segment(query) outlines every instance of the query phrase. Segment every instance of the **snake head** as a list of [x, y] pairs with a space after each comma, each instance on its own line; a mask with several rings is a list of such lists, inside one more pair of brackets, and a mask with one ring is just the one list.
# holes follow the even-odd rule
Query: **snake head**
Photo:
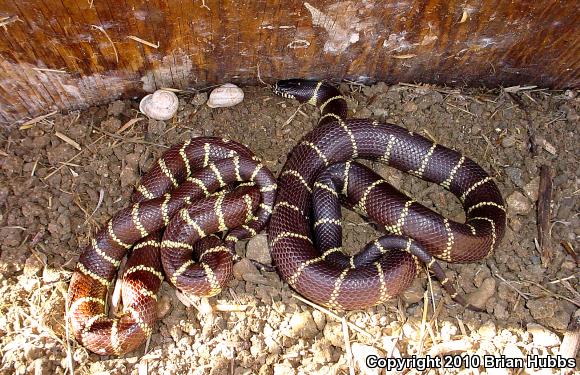
[[273, 88], [273, 92], [277, 95], [287, 98], [296, 99], [300, 102], [305, 102], [311, 99], [313, 95], [315, 95], [317, 87], [319, 86], [320, 81], [313, 80], [297, 79], [289, 79], [285, 80], [281, 80], [276, 83]]

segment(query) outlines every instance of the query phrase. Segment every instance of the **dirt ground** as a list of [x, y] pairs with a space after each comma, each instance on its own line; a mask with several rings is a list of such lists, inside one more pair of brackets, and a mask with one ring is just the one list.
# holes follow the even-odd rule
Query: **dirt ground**
[[[160, 297], [161, 318], [148, 345], [121, 358], [94, 355], [68, 338], [64, 323], [64, 300], [69, 280], [79, 254], [100, 226], [126, 205], [133, 186], [169, 144], [201, 135], [222, 136], [248, 144], [277, 175], [289, 151], [318, 121], [317, 109], [277, 97], [264, 87], [247, 87], [245, 102], [232, 108], [211, 109], [204, 104], [206, 94], [181, 92], [179, 113], [173, 120], [162, 122], [146, 119], [138, 113], [138, 101], [127, 100], [64, 115], [58, 114], [20, 130], [16, 125], [0, 132], [0, 374], [57, 374], [74, 372], [78, 374], [172, 373], [213, 374], [315, 374], [382, 373], [363, 366], [367, 355], [399, 357], [450, 354], [504, 355], [510, 358], [557, 355], [563, 334], [580, 305], [578, 265], [560, 244], [565, 240], [576, 250], [580, 233], [579, 99], [574, 91], [561, 92], [533, 89], [493, 91], [452, 89], [430, 86], [377, 84], [372, 87], [343, 83], [341, 89], [348, 97], [351, 116], [390, 121], [456, 149], [480, 163], [496, 180], [508, 205], [508, 230], [497, 251], [490, 258], [473, 264], [441, 264], [459, 292], [488, 313], [474, 313], [454, 303], [424, 271], [404, 296], [365, 311], [337, 312], [340, 320], [299, 300], [275, 272], [258, 271], [246, 261], [236, 264], [235, 278], [219, 296], [205, 300], [185, 301], [165, 282]], [[458, 200], [443, 189], [381, 165], [375, 165], [381, 174], [415, 199], [456, 221], [465, 218]], [[552, 169], [553, 183], [550, 229], [552, 260], [544, 267], [536, 243], [536, 207], [540, 168], [544, 163]], [[345, 211], [345, 243], [354, 252], [377, 234], [355, 214]], [[480, 368], [432, 369], [428, 373], [497, 374], [560, 373], [553, 370]], [[239, 246], [238, 253], [269, 262], [267, 244], [263, 235]], [[124, 124], [135, 118], [141, 119], [119, 133]], [[422, 373], [415, 368], [404, 373]], [[56, 132], [70, 138], [66, 142]]]

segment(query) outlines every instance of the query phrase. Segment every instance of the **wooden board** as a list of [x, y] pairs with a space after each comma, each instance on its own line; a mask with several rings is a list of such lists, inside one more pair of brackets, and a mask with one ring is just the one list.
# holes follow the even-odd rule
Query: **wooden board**
[[580, 86], [580, 2], [539, 0], [527, 2], [501, 0], [489, 1], [424, 0], [310, 1], [150, 0], [146, 2], [131, 0], [34, 0], [18, 1], [0, 0], [0, 124], [13, 124], [26, 118], [58, 109], [74, 109], [105, 102], [122, 96], [137, 95], [163, 87], [188, 88], [227, 82], [256, 85], [258, 66], [262, 79], [271, 82], [282, 77], [306, 77], [357, 81], [422, 82], [461, 86], [534, 84], [542, 87], [561, 88]]

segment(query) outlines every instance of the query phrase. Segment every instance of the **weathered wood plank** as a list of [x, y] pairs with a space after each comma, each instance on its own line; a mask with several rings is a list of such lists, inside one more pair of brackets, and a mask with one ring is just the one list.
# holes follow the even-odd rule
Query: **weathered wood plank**
[[[580, 5], [576, 2], [540, 0], [533, 2], [515, 2], [504, 0], [485, 2], [450, 0], [349, 1], [305, 1], [260, 0], [256, 1], [208, 0], [152, 0], [145, 2], [134, 0], [36, 0], [18, 1], [0, 0], [0, 123], [8, 124], [55, 109], [74, 109], [105, 102], [123, 95], [134, 95], [164, 87], [203, 87], [222, 82], [257, 83], [257, 66], [263, 79], [272, 81], [284, 77], [305, 77], [367, 81], [407, 82], [416, 81], [454, 85], [490, 86], [528, 84], [555, 88], [580, 87]], [[155, 48], [129, 37], [134, 36], [159, 46]]]

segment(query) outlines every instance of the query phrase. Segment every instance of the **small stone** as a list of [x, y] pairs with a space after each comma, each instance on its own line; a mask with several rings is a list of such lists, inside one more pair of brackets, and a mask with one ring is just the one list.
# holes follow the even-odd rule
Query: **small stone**
[[482, 309], [484, 309], [488, 300], [495, 294], [496, 282], [493, 277], [489, 277], [484, 280], [481, 285], [475, 292], [469, 293], [466, 297], [466, 301], [473, 306]]
[[417, 111], [418, 107], [417, 106], [413, 101], [409, 101], [409, 102], [404, 103], [402, 108], [404, 112], [411, 113]]
[[268, 284], [267, 280], [262, 276], [258, 270], [250, 260], [245, 258], [233, 265], [233, 274], [236, 279], [250, 282], [260, 284]]
[[164, 121], [160, 121], [153, 119], [150, 118], [149, 121], [147, 129], [147, 133], [150, 135], [155, 136], [159, 136], [163, 134], [166, 128], [166, 125]]
[[108, 106], [108, 114], [112, 116], [119, 116], [125, 109], [125, 103], [122, 101], [118, 100], [113, 102]]
[[546, 347], [550, 347], [559, 345], [561, 341], [557, 335], [541, 325], [534, 323], [528, 323], [527, 326], [527, 331], [532, 334], [533, 339], [533, 343], [539, 346]]
[[115, 117], [111, 117], [106, 120], [102, 122], [101, 123], [101, 128], [111, 133], [114, 133], [121, 128], [122, 124], [121, 120]]
[[170, 311], [171, 307], [171, 301], [169, 297], [165, 295], [162, 295], [159, 299], [157, 303], [158, 319], [160, 320]]
[[332, 345], [337, 347], [344, 348], [344, 341], [342, 333], [342, 326], [340, 323], [332, 322], [327, 322], [323, 332], [324, 336]]
[[424, 280], [417, 278], [413, 282], [411, 286], [406, 290], [404, 292], [401, 296], [402, 300], [407, 304], [417, 303], [423, 300], [425, 291], [423, 283], [424, 283]]
[[273, 370], [273, 374], [276, 375], [295, 375], [296, 371], [295, 370], [291, 364], [287, 362], [282, 362], [284, 363], [278, 363], [274, 365]]
[[47, 258], [45, 254], [39, 253], [34, 253], [26, 259], [24, 266], [23, 272], [25, 276], [29, 277], [34, 276], [38, 276], [44, 268], [47, 263]]
[[318, 329], [313, 318], [311, 313], [309, 311], [305, 311], [300, 313], [298, 312], [294, 313], [289, 322], [291, 336], [294, 337], [313, 338], [318, 333]]
[[191, 101], [191, 104], [195, 106], [200, 106], [206, 103], [208, 99], [208, 94], [205, 92], [199, 92], [195, 94]]
[[505, 172], [513, 183], [517, 186], [521, 188], [524, 186], [524, 182], [522, 176], [522, 171], [520, 168], [514, 167], [505, 167]]
[[505, 347], [503, 353], [504, 356], [508, 358], [524, 358], [524, 355], [517, 345], [513, 343], [508, 343]]
[[380, 374], [382, 370], [379, 368], [369, 368], [366, 363], [366, 359], [370, 356], [374, 356], [383, 359], [384, 355], [381, 351], [374, 347], [356, 342], [351, 345], [351, 349], [355, 364], [359, 369], [361, 374], [368, 375], [376, 375]]
[[271, 264], [271, 259], [267, 236], [266, 234], [258, 234], [258, 235], [250, 239], [247, 244], [246, 249], [246, 257], [256, 261], [263, 264]]
[[523, 194], [518, 191], [513, 192], [507, 199], [508, 209], [516, 214], [525, 215], [529, 213], [531, 209], [531, 204], [528, 198], [526, 198]]
[[325, 325], [326, 325], [326, 319], [325, 315], [321, 312], [317, 310], [313, 310], [312, 313], [313, 318], [316, 325], [318, 329], [322, 331], [323, 330]]
[[538, 198], [539, 182], [540, 178], [536, 177], [524, 186], [524, 191], [526, 195], [532, 202], [536, 202]]
[[51, 284], [56, 282], [60, 280], [61, 278], [61, 273], [55, 269], [49, 267], [45, 267], [43, 270], [42, 275], [42, 279], [44, 284]]
[[491, 320], [487, 320], [478, 330], [478, 332], [481, 336], [489, 339], [495, 337], [497, 332], [495, 324]]
[[516, 138], [513, 136], [508, 136], [504, 138], [501, 140], [502, 147], [507, 148], [512, 147], [514, 146], [516, 142]]
[[549, 318], [554, 316], [555, 311], [557, 307], [556, 301], [552, 298], [548, 297], [526, 301], [526, 306], [529, 310], [533, 318], [537, 320]]
[[119, 179], [120, 179], [121, 187], [124, 188], [131, 186], [137, 182], [138, 177], [136, 174], [136, 170], [128, 165], [126, 165], [121, 171]]

